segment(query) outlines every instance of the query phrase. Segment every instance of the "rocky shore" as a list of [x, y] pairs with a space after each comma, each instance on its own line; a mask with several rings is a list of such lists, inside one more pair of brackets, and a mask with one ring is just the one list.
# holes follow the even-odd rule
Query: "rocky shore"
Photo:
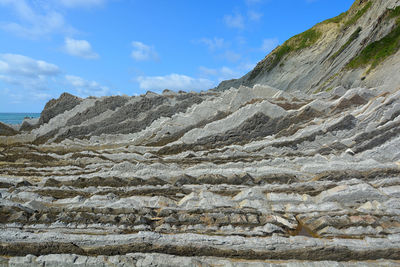
[[4, 126], [8, 135], [0, 136], [0, 266], [162, 266], [399, 266], [400, 256], [400, 90], [356, 88], [348, 90], [338, 86], [329, 92], [307, 95], [298, 91], [288, 93], [266, 86], [257, 85], [252, 88], [242, 86], [222, 92], [211, 91], [194, 93], [164, 91], [161, 95], [150, 93], [136, 97], [120, 96], [82, 99], [66, 94], [48, 103], [39, 121], [24, 122], [19, 130], [12, 132]]

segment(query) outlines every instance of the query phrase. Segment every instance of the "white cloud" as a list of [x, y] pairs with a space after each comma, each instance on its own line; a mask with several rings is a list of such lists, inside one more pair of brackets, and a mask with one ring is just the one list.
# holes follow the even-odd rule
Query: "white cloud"
[[131, 54], [132, 58], [138, 61], [158, 60], [159, 58], [157, 52], [156, 52], [154, 47], [150, 46], [138, 41], [134, 41], [132, 42], [133, 50]]
[[41, 60], [32, 59], [32, 58], [16, 54], [0, 54], [0, 81], [8, 88], [2, 92], [6, 95], [9, 102], [16, 104], [30, 103], [36, 101], [43, 101], [51, 98], [49, 91], [57, 77], [57, 75], [61, 72], [58, 66]]
[[68, 83], [73, 86], [77, 93], [80, 97], [95, 96], [99, 97], [102, 96], [106, 95], [109, 93], [110, 89], [106, 86], [101, 85], [95, 81], [89, 81], [82, 78], [78, 76], [70, 75], [66, 75], [65, 78]]
[[22, 55], [14, 54], [0, 54], [0, 74], [11, 79], [13, 78], [24, 77], [35, 78], [39, 79], [48, 76], [52, 76], [56, 75], [60, 73], [60, 69], [56, 65], [40, 60], [33, 59]]
[[226, 44], [223, 38], [219, 38], [215, 37], [211, 39], [209, 38], [203, 38], [199, 40], [199, 42], [207, 46], [209, 50], [214, 51], [214, 50], [223, 48]]
[[239, 13], [237, 13], [233, 15], [225, 15], [224, 17], [224, 21], [227, 26], [232, 28], [243, 29], [244, 29], [244, 20], [243, 16]]
[[3, 30], [11, 32], [21, 37], [34, 39], [56, 32], [62, 33], [69, 32], [74, 32], [74, 29], [66, 24], [64, 17], [60, 13], [48, 8], [43, 8], [41, 4], [36, 4], [34, 9], [26, 0], [0, 0], [0, 5], [7, 6], [14, 10], [18, 18], [18, 22], [1, 22], [0, 26]]
[[105, 4], [106, 2], [106, 0], [56, 0], [62, 5], [69, 8], [85, 7], [86, 8], [90, 7], [101, 6]]
[[65, 40], [64, 49], [67, 53], [73, 56], [75, 56], [87, 59], [96, 59], [100, 56], [99, 55], [93, 51], [91, 45], [88, 41], [84, 40], [77, 40], [70, 38], [66, 38]]
[[276, 38], [271, 38], [269, 39], [264, 39], [262, 44], [261, 49], [263, 52], [268, 53], [270, 52], [278, 46], [279, 42], [280, 41]]
[[171, 74], [164, 76], [141, 76], [137, 78], [137, 80], [141, 89], [148, 90], [160, 91], [165, 89], [178, 90], [186, 90], [184, 91], [193, 90], [204, 90], [209, 89], [214, 86], [213, 82], [207, 79], [201, 78], [195, 78], [184, 75], [176, 74]]
[[262, 18], [263, 14], [259, 12], [253, 11], [255, 10], [252, 10], [248, 11], [248, 16], [251, 21], [258, 21]]

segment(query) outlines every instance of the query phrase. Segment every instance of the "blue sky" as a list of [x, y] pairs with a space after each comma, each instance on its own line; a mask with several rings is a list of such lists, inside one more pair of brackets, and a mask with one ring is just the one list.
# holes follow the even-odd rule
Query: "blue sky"
[[64, 91], [83, 97], [91, 95], [99, 96], [120, 94], [135, 95], [151, 91], [160, 92], [164, 89], [195, 91], [205, 90], [216, 86], [220, 81], [240, 77], [249, 71], [274, 48], [292, 36], [306, 30], [317, 23], [347, 10], [354, 0], [179, 0], [0, 0], [0, 112], [40, 112], [49, 99], [58, 97]]

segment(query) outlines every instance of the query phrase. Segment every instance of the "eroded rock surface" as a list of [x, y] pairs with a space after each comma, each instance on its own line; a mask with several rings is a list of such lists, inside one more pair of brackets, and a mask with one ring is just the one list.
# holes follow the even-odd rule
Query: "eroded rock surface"
[[81, 99], [70, 109], [57, 114], [37, 127], [14, 136], [0, 137], [0, 245], [1, 264], [15, 266], [93, 266], [97, 264], [127, 266], [192, 266], [198, 264], [205, 266], [225, 265], [232, 266], [336, 266], [338, 260], [345, 266], [397, 266], [400, 255], [400, 91], [358, 88], [344, 91], [339, 88], [329, 93], [306, 95], [299, 92], [284, 93], [270, 87], [255, 86], [254, 88], [241, 87], [222, 92], [148, 94], [135, 97], [124, 96]]

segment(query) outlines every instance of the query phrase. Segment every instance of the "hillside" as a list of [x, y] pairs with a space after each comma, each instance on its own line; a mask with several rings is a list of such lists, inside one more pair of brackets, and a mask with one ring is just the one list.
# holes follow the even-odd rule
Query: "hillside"
[[216, 89], [223, 90], [242, 85], [251, 86], [256, 84], [269, 85], [285, 91], [291, 91], [300, 90], [308, 93], [324, 91], [328, 91], [337, 86], [342, 86], [347, 89], [361, 86], [372, 88], [376, 87], [393, 88], [400, 88], [400, 0], [356, 0], [349, 10], [336, 17], [317, 24], [312, 28], [291, 38], [274, 50], [261, 61], [257, 65], [254, 69], [240, 79], [222, 82]]

